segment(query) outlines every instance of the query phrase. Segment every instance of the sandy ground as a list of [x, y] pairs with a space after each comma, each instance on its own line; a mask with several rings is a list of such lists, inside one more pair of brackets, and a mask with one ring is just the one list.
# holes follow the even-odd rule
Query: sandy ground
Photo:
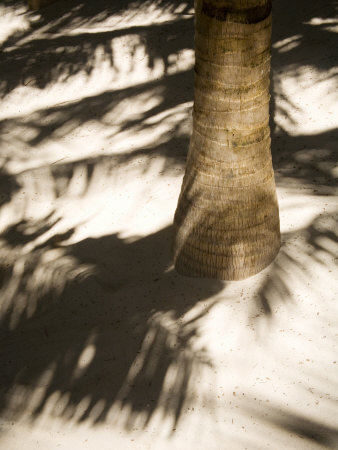
[[175, 273], [171, 259], [171, 226], [182, 179], [190, 131], [193, 90], [193, 10], [191, 4], [168, 0], [155, 2], [107, 1], [84, 2], [71, 0], [58, 2], [38, 13], [28, 12], [23, 2], [5, 1], [0, 5], [0, 160], [0, 287], [1, 291], [0, 446], [3, 450], [68, 449], [234, 450], [239, 449], [338, 449], [338, 256], [337, 73], [338, 23], [335, 2], [327, 0], [319, 2], [274, 0], [272, 100], [271, 107], [272, 149], [280, 207], [283, 246], [275, 262], [259, 275], [238, 283], [184, 278]]

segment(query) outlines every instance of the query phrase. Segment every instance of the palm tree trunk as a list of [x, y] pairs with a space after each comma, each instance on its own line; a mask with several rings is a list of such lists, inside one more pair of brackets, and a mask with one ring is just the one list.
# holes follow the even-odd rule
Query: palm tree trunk
[[279, 216], [270, 147], [269, 110], [269, 84], [271, 29], [271, 0], [195, 0], [195, 94], [193, 116], [193, 128], [185, 173], [174, 221], [174, 258], [176, 270], [184, 275], [231, 280], [243, 279], [257, 273], [271, 263], [278, 252], [280, 245]]

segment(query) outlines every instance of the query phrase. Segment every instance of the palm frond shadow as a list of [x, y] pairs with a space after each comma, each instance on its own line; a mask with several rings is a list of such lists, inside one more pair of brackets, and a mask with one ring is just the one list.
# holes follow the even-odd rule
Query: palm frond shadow
[[[166, 74], [171, 64], [170, 55], [176, 55], [184, 49], [191, 49], [193, 45], [193, 22], [191, 12], [188, 17], [183, 13], [191, 10], [191, 3], [167, 1], [156, 2], [158, 8], [162, 8], [166, 12], [180, 8], [180, 16], [176, 19], [168, 22], [145, 25], [120, 27], [118, 24], [110, 25], [107, 30], [93, 32], [84, 28], [96, 24], [101, 24], [127, 10], [130, 2], [111, 2], [103, 0], [91, 4], [75, 0], [70, 2], [61, 0], [38, 13], [30, 13], [31, 26], [26, 30], [17, 32], [2, 43], [2, 55], [0, 59], [0, 70], [3, 75], [0, 85], [0, 94], [5, 96], [18, 86], [25, 85], [42, 89], [61, 80], [64, 81], [81, 72], [89, 76], [101, 61], [108, 61], [111, 68], [118, 76], [120, 54], [114, 47], [114, 42], [126, 38], [131, 61], [130, 71], [133, 70], [134, 58], [138, 49], [144, 50], [148, 68], [153, 69], [156, 62], [162, 62]], [[141, 11], [153, 2], [140, 3], [137, 8]], [[17, 2], [6, 2], [14, 8]], [[40, 20], [33, 19], [38, 14]]]
[[[191, 101], [192, 97], [192, 74], [190, 70], [176, 74], [170, 75], [163, 79], [151, 81], [127, 88], [112, 91], [84, 98], [80, 100], [35, 111], [27, 117], [9, 117], [0, 121], [0, 128], [2, 132], [1, 141], [5, 144], [9, 139], [13, 140], [13, 135], [17, 127], [24, 127], [32, 132], [33, 137], [23, 139], [19, 136], [14, 136], [18, 143], [22, 142], [33, 148], [51, 138], [61, 138], [73, 132], [78, 127], [94, 120], [111, 130], [112, 137], [118, 133], [128, 130], [132, 132], [145, 131], [152, 128], [156, 122], [156, 117], [171, 110], [175, 107]], [[120, 110], [126, 98], [131, 102], [134, 98], [136, 103], [141, 97], [145, 102], [151, 98], [158, 101], [151, 107], [135, 115], [131, 114], [121, 123], [112, 123], [112, 116], [115, 110]], [[179, 128], [180, 124], [176, 124], [177, 129], [170, 130], [171, 137]], [[118, 130], [113, 129], [118, 125]], [[110, 117], [106, 118], [108, 113]]]
[[20, 185], [17, 180], [15, 176], [11, 175], [6, 169], [4, 164], [0, 169], [0, 209], [4, 205], [10, 202], [15, 193], [20, 189]]
[[[324, 214], [315, 218], [309, 226], [296, 232], [283, 234], [283, 244], [281, 248], [280, 253], [270, 267], [268, 276], [260, 288], [259, 293], [256, 299], [258, 309], [262, 310], [266, 316], [273, 318], [274, 312], [279, 305], [290, 301], [295, 302], [292, 289], [292, 284], [295, 279], [303, 282], [305, 287], [313, 276], [312, 270], [314, 266], [318, 265], [327, 270], [329, 264], [338, 261], [338, 255], [336, 251], [338, 243], [338, 211]], [[296, 238], [298, 242], [294, 242]]]
[[324, 424], [318, 421], [296, 412], [291, 412], [276, 405], [264, 406], [264, 412], [253, 399], [247, 398], [247, 404], [243, 406], [248, 415], [253, 415], [256, 419], [261, 421], [270, 427], [274, 427], [285, 431], [291, 435], [299, 437], [307, 445], [319, 445], [323, 448], [328, 449], [337, 449], [338, 429]]
[[[9, 229], [2, 240], [2, 276], [1, 292], [4, 312], [1, 319], [2, 361], [0, 410], [3, 416], [16, 420], [29, 410], [33, 421], [45, 410], [51, 411], [52, 415], [77, 422], [89, 419], [93, 424], [103, 421], [122, 422], [127, 429], [146, 426], [156, 411], [160, 411], [163, 420], [171, 419], [173, 427], [179, 420], [183, 404], [189, 403], [189, 380], [194, 372], [212, 364], [204, 348], [198, 347], [195, 343], [199, 333], [199, 323], [212, 304], [192, 311], [194, 307], [221, 289], [222, 282], [207, 283], [183, 280], [170, 269], [170, 257], [167, 244], [170, 240], [171, 230], [165, 229], [146, 237], [127, 242], [115, 235], [94, 239], [88, 239], [73, 245], [65, 244], [73, 232], [47, 239], [25, 255], [25, 245], [39, 240], [55, 223], [52, 215], [38, 222], [18, 224]], [[33, 395], [37, 388], [41, 393], [37, 396]]]
[[[272, 38], [272, 64], [270, 118], [272, 144], [271, 145], [277, 187], [301, 190], [303, 195], [330, 196], [336, 195], [338, 178], [332, 169], [337, 165], [336, 141], [338, 128], [334, 128], [311, 134], [292, 135], [280, 125], [275, 124], [277, 114], [285, 116], [293, 124], [293, 118], [288, 111], [297, 109], [297, 104], [283, 92], [277, 75], [288, 69], [297, 78], [304, 68], [309, 66], [324, 77], [336, 66], [336, 59], [331, 50], [336, 44], [338, 36], [329, 26], [337, 11], [337, 3], [327, 0], [322, 5], [308, 5], [306, 1], [299, 2], [292, 9], [292, 15], [283, 13], [283, 2], [274, 2], [274, 22]], [[321, 255], [332, 258], [333, 256], [327, 247], [323, 248], [321, 244], [326, 238], [331, 244], [333, 249], [337, 242], [337, 210], [314, 218], [310, 225], [295, 232], [288, 232], [282, 236], [283, 244], [278, 257], [270, 267], [269, 275], [261, 287], [257, 300], [257, 307], [272, 319], [277, 304], [292, 301], [292, 293], [290, 273], [295, 273], [304, 281], [311, 276], [308, 272], [309, 260], [326, 265]], [[294, 241], [299, 238], [298, 248], [293, 248]]]

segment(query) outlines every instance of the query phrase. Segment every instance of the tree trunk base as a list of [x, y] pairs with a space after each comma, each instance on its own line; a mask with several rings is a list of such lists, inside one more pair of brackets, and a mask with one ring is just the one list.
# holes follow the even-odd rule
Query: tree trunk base
[[262, 257], [262, 255], [256, 257], [253, 265], [248, 266], [248, 258], [239, 258], [230, 262], [228, 267], [220, 268], [206, 264], [202, 264], [199, 266], [189, 266], [182, 258], [178, 257], [175, 262], [175, 269], [180, 275], [197, 278], [206, 278], [227, 281], [239, 281], [248, 278], [257, 274], [269, 266], [274, 260], [279, 253], [280, 245], [280, 240], [275, 243], [274, 248], [270, 248], [269, 254]]

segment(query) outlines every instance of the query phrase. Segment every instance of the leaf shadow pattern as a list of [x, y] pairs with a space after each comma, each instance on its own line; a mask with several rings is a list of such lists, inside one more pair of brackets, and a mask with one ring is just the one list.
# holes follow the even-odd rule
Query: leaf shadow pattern
[[[149, 69], [153, 69], [157, 61], [163, 63], [166, 74], [171, 64], [170, 57], [187, 48], [191, 49], [193, 45], [193, 22], [191, 10], [192, 6], [191, 2], [175, 2], [171, 0], [164, 0], [157, 2], [134, 3], [133, 7], [140, 12], [153, 5], [168, 13], [180, 9], [177, 17], [165, 23], [129, 26], [124, 23], [125, 28], [117, 23], [107, 25], [108, 29], [92, 32], [87, 26], [104, 24], [105, 20], [111, 20], [131, 8], [130, 1], [111, 2], [102, 0], [92, 3], [75, 0], [69, 1], [62, 0], [43, 9], [37, 13], [26, 13], [30, 26], [9, 36], [1, 45], [0, 70], [3, 74], [0, 86], [0, 93], [4, 97], [17, 87], [23, 85], [42, 89], [61, 80], [65, 81], [69, 78], [81, 72], [89, 76], [97, 66], [98, 62], [104, 60], [109, 62], [109, 66], [118, 74], [121, 56], [114, 46], [115, 41], [128, 39], [128, 51], [132, 65], [137, 49], [144, 49]], [[13, 9], [17, 8], [22, 2], [9, 1], [5, 3]], [[129, 13], [128, 20], [132, 19]]]
[[17, 180], [15, 176], [11, 175], [6, 169], [4, 164], [0, 169], [0, 208], [6, 204], [10, 202], [14, 194], [20, 189], [20, 185]]
[[[115, 235], [85, 240], [76, 244], [66, 245], [71, 233], [46, 241], [25, 253], [25, 237], [17, 239], [19, 233], [31, 236], [30, 243], [43, 235], [48, 227], [53, 225], [53, 218], [49, 216], [39, 223], [24, 223], [9, 230], [2, 240], [2, 265], [11, 265], [2, 281], [1, 296], [3, 300], [1, 326], [1, 390], [0, 409], [2, 416], [15, 420], [29, 412], [33, 421], [45, 410], [68, 421], [80, 422], [87, 419], [93, 423], [106, 421], [122, 423], [127, 429], [146, 427], [156, 411], [175, 425], [179, 420], [183, 406], [190, 402], [189, 381], [193, 373], [212, 364], [205, 350], [197, 344], [200, 322], [212, 304], [206, 300], [222, 288], [222, 283], [216, 281], [207, 283], [182, 279], [170, 267], [170, 257], [167, 244], [172, 231], [168, 228], [128, 243]], [[16, 247], [6, 237], [16, 234]], [[205, 302], [204, 308], [193, 308]]]
[[[338, 128], [333, 127], [311, 134], [291, 133], [275, 120], [278, 115], [285, 115], [292, 124], [293, 119], [289, 112], [298, 108], [296, 102], [282, 91], [280, 75], [286, 70], [297, 79], [304, 67], [312, 67], [320, 76], [317, 81], [312, 81], [313, 89], [336, 67], [337, 59], [332, 49], [337, 43], [338, 35], [329, 26], [337, 12], [337, 2], [326, 0], [320, 5], [313, 4], [309, 7], [308, 3], [302, 0], [292, 7], [292, 12], [290, 16], [283, 13], [284, 9], [283, 1], [275, 1], [274, 6], [274, 22], [272, 38], [272, 63], [270, 119], [272, 141], [271, 146], [276, 182], [279, 188], [298, 190], [304, 195], [332, 198], [337, 194], [338, 179], [334, 170], [338, 163], [336, 148]], [[273, 312], [278, 305], [293, 300], [290, 274], [297, 276], [305, 282], [311, 277], [309, 270], [309, 261], [325, 265], [334, 258], [333, 252], [337, 243], [337, 228], [338, 210], [334, 208], [327, 212], [315, 216], [309, 225], [298, 230], [284, 233], [282, 237], [283, 244], [279, 255], [270, 268], [269, 275], [261, 287], [257, 300], [257, 308], [265, 313], [266, 317], [273, 318]], [[322, 244], [330, 241], [329, 246]]]
[[313, 268], [318, 266], [327, 270], [330, 265], [338, 260], [337, 245], [338, 247], [338, 211], [331, 213], [327, 213], [316, 217], [309, 226], [295, 232], [285, 233], [283, 236], [283, 244], [281, 248], [280, 253], [276, 259], [272, 264], [269, 271], [269, 275], [265, 280], [259, 290], [259, 294], [256, 298], [258, 310], [263, 310], [265, 316], [273, 318], [273, 312], [279, 304], [287, 302], [293, 301], [293, 297], [292, 286], [295, 279], [302, 282], [306, 285], [313, 275]]
[[[110, 130], [111, 137], [128, 130], [135, 133], [151, 129], [157, 121], [161, 122], [161, 115], [170, 114], [170, 110], [190, 102], [192, 98], [192, 74], [190, 70], [166, 76], [165, 79], [153, 80], [127, 88], [109, 91], [72, 102], [38, 110], [28, 116], [21, 117], [9, 117], [0, 121], [0, 129], [2, 133], [0, 143], [4, 144], [15, 141], [19, 147], [20, 144], [33, 148], [46, 142], [47, 139], [57, 139], [69, 135], [80, 126], [88, 124], [94, 120]], [[157, 102], [146, 110], [139, 113], [136, 117], [131, 114], [116, 124], [112, 124], [112, 119], [106, 116], [117, 114], [122, 107], [125, 99], [139, 101], [139, 97], [147, 100], [151, 97], [157, 98]], [[20, 127], [30, 131], [32, 138], [14, 135]], [[181, 123], [176, 123], [170, 131], [170, 138], [179, 133]], [[29, 157], [27, 150], [24, 154]]]
[[[333, 418], [337, 414], [336, 383], [333, 361], [337, 335], [330, 333], [330, 323], [336, 331], [335, 304], [330, 304], [330, 295], [334, 295], [336, 280], [334, 272], [338, 256], [338, 209], [335, 202], [338, 180], [335, 169], [338, 163], [336, 150], [337, 128], [334, 122], [320, 125], [314, 124], [315, 132], [298, 131], [304, 124], [296, 123], [295, 118], [303, 117], [306, 121], [305, 104], [297, 95], [299, 91], [285, 88], [284, 77], [290, 76], [297, 87], [319, 92], [325, 80], [331, 83], [337, 64], [336, 54], [332, 51], [337, 45], [338, 35], [329, 25], [336, 22], [337, 3], [329, 0], [317, 4], [301, 1], [291, 5], [285, 14], [285, 2], [276, 0], [273, 5], [274, 23], [273, 27], [271, 112], [272, 152], [277, 187], [288, 196], [302, 199], [285, 207], [283, 220], [290, 225], [289, 212], [296, 221], [282, 236], [282, 246], [278, 256], [268, 269], [259, 288], [252, 307], [253, 312], [248, 320], [255, 331], [256, 339], [267, 342], [277, 339], [278, 350], [272, 356], [275, 370], [280, 374], [281, 385], [275, 389], [281, 394], [277, 401], [272, 391], [268, 398], [262, 390], [261, 399], [246, 397], [246, 403], [242, 406], [247, 415], [265, 423], [268, 430], [278, 429], [289, 436], [302, 438], [300, 446], [336, 449], [338, 440], [338, 428]], [[313, 204], [315, 212], [309, 221], [305, 220], [297, 229], [302, 209], [310, 208]], [[297, 366], [306, 353], [309, 359], [315, 359], [319, 348], [321, 356], [313, 364]], [[311, 301], [319, 311], [327, 306], [330, 312], [323, 318], [311, 309]], [[323, 328], [328, 336], [324, 345], [321, 339]], [[282, 334], [283, 338], [276, 337], [274, 324]], [[298, 386], [288, 395], [288, 387], [294, 385]], [[296, 110], [304, 107], [303, 115]]]
[[246, 400], [246, 405], [242, 405], [244, 409], [246, 409], [248, 415], [253, 415], [256, 419], [266, 423], [268, 426], [283, 430], [290, 434], [301, 438], [305, 445], [311, 445], [321, 446], [318, 448], [332, 449], [336, 449], [338, 440], [338, 429], [318, 422], [315, 420], [308, 418], [300, 413], [288, 411], [273, 403], [269, 406], [265, 405], [264, 411], [258, 407], [254, 400], [248, 397]]

